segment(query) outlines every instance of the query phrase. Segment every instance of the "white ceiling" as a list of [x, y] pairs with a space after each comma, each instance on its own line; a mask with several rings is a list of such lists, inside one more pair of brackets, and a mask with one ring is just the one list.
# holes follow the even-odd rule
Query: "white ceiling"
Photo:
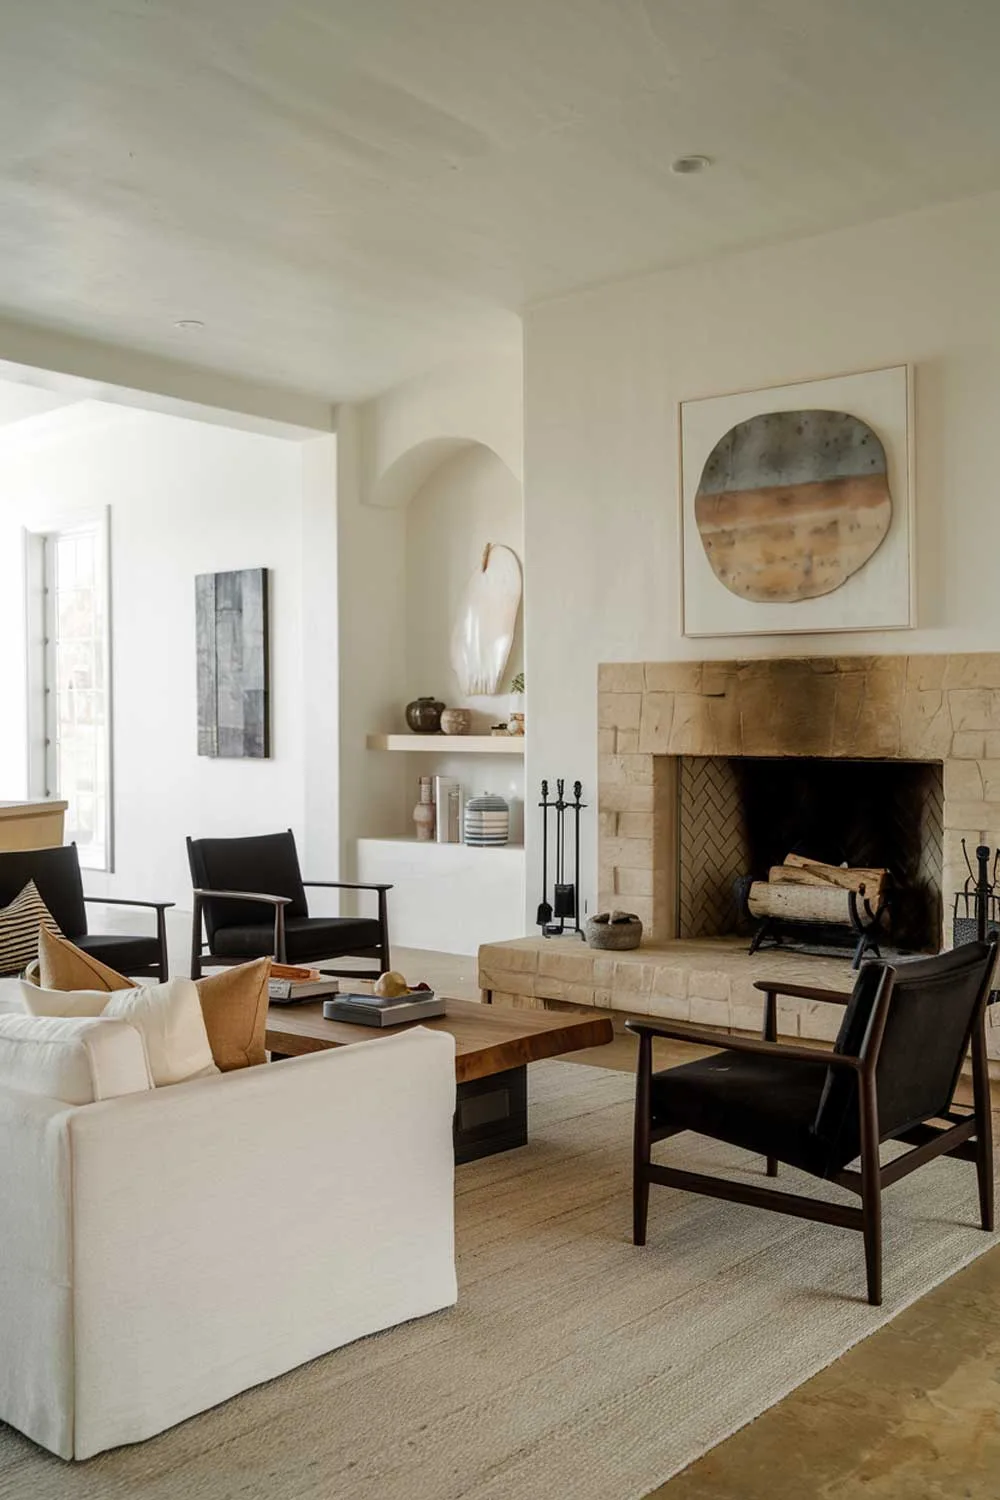
[[[1000, 0], [79, 0], [4, 0], [0, 55], [0, 309], [12, 317], [326, 397], [363, 397], [437, 362], [517, 335], [516, 311], [528, 303], [592, 283], [769, 240], [794, 237], [1000, 186]], [[671, 175], [672, 157], [705, 152], [718, 164], [699, 178]], [[204, 319], [204, 331], [180, 332], [179, 318]]]

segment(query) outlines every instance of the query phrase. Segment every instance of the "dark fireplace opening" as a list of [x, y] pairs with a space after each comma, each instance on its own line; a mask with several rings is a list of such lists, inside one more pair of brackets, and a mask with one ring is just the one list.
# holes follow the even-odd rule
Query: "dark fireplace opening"
[[[740, 877], [763, 881], [792, 854], [823, 865], [887, 870], [889, 899], [888, 948], [903, 951], [938, 951], [942, 941], [942, 842], [943, 779], [941, 763], [814, 758], [682, 757], [678, 779], [679, 809], [678, 936], [716, 936], [750, 931], [738, 894]], [[836, 945], [853, 948], [857, 935], [848, 930], [823, 934]]]

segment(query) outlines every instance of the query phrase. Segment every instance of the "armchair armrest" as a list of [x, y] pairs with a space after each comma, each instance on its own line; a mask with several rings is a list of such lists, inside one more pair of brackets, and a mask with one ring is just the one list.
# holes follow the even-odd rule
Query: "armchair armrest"
[[364, 890], [380, 892], [385, 892], [393, 888], [393, 884], [359, 883], [336, 881], [303, 880], [303, 885], [307, 887], [326, 888], [352, 890]]
[[273, 957], [277, 962], [287, 963], [284, 908], [291, 903], [291, 898], [272, 894], [193, 887], [191, 977], [196, 979], [201, 977], [202, 940], [201, 934], [204, 900], [209, 899], [229, 899], [259, 903], [269, 905], [273, 910]]
[[117, 905], [147, 908], [159, 911], [174, 907], [176, 903], [169, 901], [158, 902], [154, 901], [140, 900], [102, 896], [88, 896], [83, 897], [85, 903], [105, 905]]
[[792, 984], [781, 981], [762, 981], [755, 981], [754, 988], [767, 995], [778, 995], [822, 1003], [827, 1003], [845, 1006], [851, 1001], [851, 992], [843, 992], [812, 986]]
[[196, 897], [203, 898], [236, 899], [269, 904], [280, 908], [290, 904], [291, 898], [274, 895], [244, 891], [198, 888], [194, 888], [193, 893]]
[[820, 1049], [719, 1032], [692, 1026], [679, 1022], [656, 1022], [628, 1019], [625, 1024], [627, 1029], [642, 1037], [658, 1036], [723, 1050], [775, 1056], [792, 1061], [820, 1063], [861, 1072], [863, 1064], [860, 1058]]

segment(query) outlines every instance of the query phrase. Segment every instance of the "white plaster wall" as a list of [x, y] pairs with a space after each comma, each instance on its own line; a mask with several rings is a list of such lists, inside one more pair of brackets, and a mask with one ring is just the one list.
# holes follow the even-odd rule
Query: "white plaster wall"
[[[579, 775], [593, 798], [597, 767], [596, 669], [599, 662], [903, 651], [971, 651], [1000, 649], [1000, 527], [995, 436], [1000, 400], [1000, 194], [592, 290], [528, 310], [525, 321], [525, 517], [528, 758], [532, 776]], [[916, 365], [917, 628], [913, 631], [686, 640], [680, 631], [677, 412], [682, 399], [908, 362]], [[587, 819], [584, 894], [596, 892], [595, 812]], [[535, 839], [529, 821], [527, 909], [537, 902]]]
[[[34, 442], [0, 442], [0, 631], [5, 709], [0, 798], [25, 795], [23, 759], [9, 753], [9, 743], [23, 742], [23, 588], [20, 529], [107, 505], [111, 510], [115, 803], [115, 874], [86, 876], [90, 893], [174, 900], [191, 909], [184, 835], [240, 834], [292, 826], [302, 836], [304, 811], [303, 550], [302, 448], [295, 443], [148, 413], [106, 408], [94, 425]], [[210, 760], [196, 755], [194, 580], [195, 573], [262, 565], [271, 569], [273, 758], [263, 761]]]
[[[522, 557], [520, 359], [501, 354], [435, 372], [359, 407], [342, 407], [338, 413], [338, 476], [341, 673], [341, 838], [345, 869], [396, 884], [389, 903], [395, 942], [469, 953], [469, 933], [482, 929], [517, 936], [523, 904], [523, 854], [509, 850], [495, 866], [456, 864], [453, 856], [411, 850], [397, 842], [413, 835], [412, 815], [420, 773], [456, 776], [471, 793], [490, 788], [514, 802], [513, 835], [520, 838], [524, 774], [520, 758], [395, 754], [364, 749], [368, 732], [404, 730], [404, 705], [420, 693], [432, 693], [453, 705], [466, 703], [450, 667], [448, 650], [455, 605], [486, 541], [507, 542]], [[510, 708], [507, 690], [495, 699], [469, 700], [484, 724]], [[507, 680], [523, 663], [519, 634]]]

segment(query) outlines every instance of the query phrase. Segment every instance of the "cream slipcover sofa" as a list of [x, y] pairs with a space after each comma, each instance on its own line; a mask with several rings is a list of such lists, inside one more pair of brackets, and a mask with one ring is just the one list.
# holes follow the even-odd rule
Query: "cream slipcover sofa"
[[367, 1334], [455, 1303], [452, 1118], [455, 1105], [454, 1041], [419, 1027], [402, 1035], [78, 1106], [0, 1085], [0, 1417], [60, 1457], [83, 1459], [111, 1447], [144, 1439], [235, 1394]]

